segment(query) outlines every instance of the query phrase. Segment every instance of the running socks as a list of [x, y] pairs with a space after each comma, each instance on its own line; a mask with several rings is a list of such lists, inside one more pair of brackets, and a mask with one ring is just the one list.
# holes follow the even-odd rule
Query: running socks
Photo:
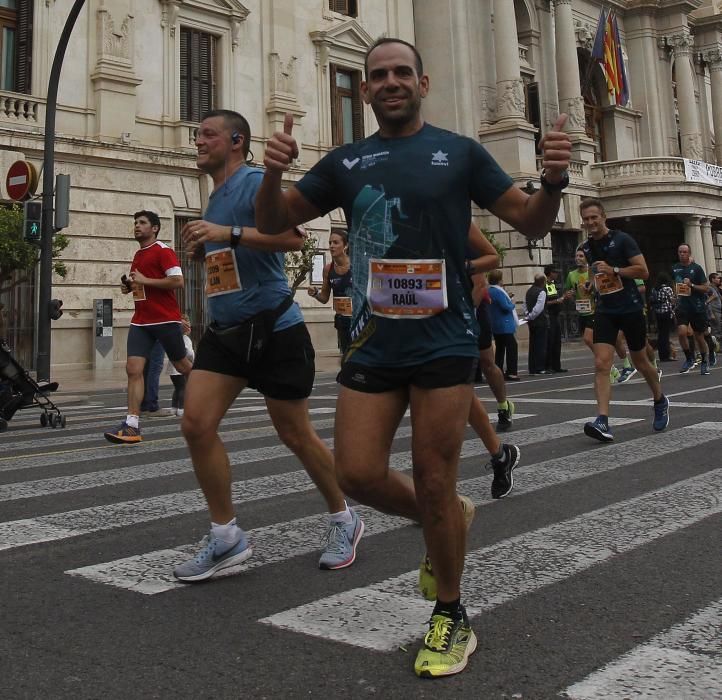
[[508, 410], [509, 408], [509, 404], [508, 400], [506, 400], [502, 402], [497, 402], [497, 409], [500, 410]]
[[442, 615], [457, 621], [463, 620], [463, 610], [461, 607], [460, 598], [455, 599], [457, 600], [445, 603], [438, 599], [437, 600], [432, 616], [437, 615]]
[[240, 530], [237, 525], [235, 516], [232, 520], [225, 524], [218, 524], [211, 521], [211, 531], [215, 538], [229, 545], [235, 545], [239, 539], [238, 533]]
[[130, 414], [126, 418], [125, 423], [130, 427], [137, 429], [139, 428], [139, 416]]
[[505, 464], [507, 460], [507, 456], [504, 450], [503, 442], [500, 446], [498, 453], [490, 455], [493, 460], [499, 463]]
[[329, 519], [331, 523], [336, 523], [348, 525], [353, 522], [353, 516], [346, 502], [344, 500], [345, 510], [335, 513], [329, 514]]

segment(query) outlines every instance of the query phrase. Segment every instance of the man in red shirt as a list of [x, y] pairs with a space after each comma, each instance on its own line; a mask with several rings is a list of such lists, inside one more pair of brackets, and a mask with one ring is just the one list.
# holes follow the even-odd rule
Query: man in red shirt
[[181, 321], [181, 315], [174, 291], [183, 287], [184, 281], [178, 260], [173, 250], [156, 238], [160, 229], [160, 219], [155, 212], [143, 210], [134, 214], [134, 236], [140, 247], [134, 257], [129, 275], [122, 278], [121, 291], [125, 294], [132, 293], [135, 305], [127, 340], [128, 415], [117, 429], [104, 433], [105, 438], [113, 443], [134, 444], [142, 441], [139, 423], [140, 408], [144, 393], [143, 369], [157, 340], [160, 342], [169, 358], [178, 371], [186, 376], [193, 366], [186, 356]]

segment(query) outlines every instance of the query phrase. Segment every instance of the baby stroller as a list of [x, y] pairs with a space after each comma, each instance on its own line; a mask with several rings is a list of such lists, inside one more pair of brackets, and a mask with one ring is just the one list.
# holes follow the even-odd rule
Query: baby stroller
[[64, 428], [66, 424], [66, 419], [59, 409], [47, 395], [58, 389], [58, 382], [53, 382], [38, 384], [14, 357], [8, 345], [0, 340], [0, 432], [6, 431], [9, 422], [18, 410], [27, 409], [37, 407], [41, 410], [40, 421], [41, 426], [54, 428], [59, 427]]

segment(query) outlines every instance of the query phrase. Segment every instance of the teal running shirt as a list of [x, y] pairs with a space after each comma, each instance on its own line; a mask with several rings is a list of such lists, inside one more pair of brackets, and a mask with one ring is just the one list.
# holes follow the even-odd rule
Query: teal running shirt
[[[329, 153], [297, 183], [298, 192], [324, 214], [338, 207], [343, 207], [348, 225], [353, 289], [352, 344], [345, 358], [362, 365], [384, 367], [419, 365], [443, 357], [478, 357], [478, 329], [465, 268], [467, 239], [471, 220], [471, 202], [487, 209], [514, 184], [484, 148], [474, 140], [426, 124], [415, 135], [399, 138], [382, 138], [378, 133], [360, 141], [342, 146]], [[413, 301], [419, 279], [369, 280], [370, 259], [383, 260], [443, 260], [446, 272], [446, 310], [426, 318], [393, 318], [378, 314], [372, 307], [367, 296], [373, 286], [393, 282], [403, 286], [395, 298]]]

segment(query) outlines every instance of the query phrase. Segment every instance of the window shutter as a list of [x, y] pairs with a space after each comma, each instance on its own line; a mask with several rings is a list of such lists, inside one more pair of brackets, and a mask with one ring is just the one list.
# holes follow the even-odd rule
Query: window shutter
[[329, 0], [329, 9], [332, 11], [349, 16], [357, 16], [357, 0]]
[[190, 114], [189, 95], [189, 76], [190, 34], [188, 30], [181, 28], [180, 37], [180, 118], [184, 121], [190, 121], [189, 112]]
[[33, 4], [33, 0], [19, 0], [17, 5], [16, 54], [16, 64], [15, 91], [27, 94], [31, 93], [32, 65]]
[[338, 145], [342, 143], [342, 126], [341, 121], [342, 117], [340, 113], [337, 83], [337, 69], [334, 64], [330, 64], [330, 86], [331, 108], [331, 119], [332, 145]]
[[204, 113], [214, 108], [217, 103], [217, 72], [216, 68], [217, 52], [217, 38], [210, 34], [189, 29], [181, 28], [180, 57], [180, 112], [182, 121], [199, 122]]
[[197, 121], [199, 121], [202, 114], [214, 108], [216, 101], [216, 77], [215, 73], [216, 45], [216, 38], [208, 34], [199, 34], [199, 91], [198, 110], [199, 112]]
[[189, 63], [190, 75], [189, 121], [197, 122], [200, 121], [200, 110], [199, 106], [201, 90], [200, 79], [200, 74], [201, 70], [200, 66], [201, 60], [200, 52], [201, 36], [199, 32], [193, 31], [191, 35]]
[[364, 138], [363, 103], [360, 92], [361, 75], [360, 71], [354, 71], [352, 75], [352, 114], [353, 134], [354, 142]]

